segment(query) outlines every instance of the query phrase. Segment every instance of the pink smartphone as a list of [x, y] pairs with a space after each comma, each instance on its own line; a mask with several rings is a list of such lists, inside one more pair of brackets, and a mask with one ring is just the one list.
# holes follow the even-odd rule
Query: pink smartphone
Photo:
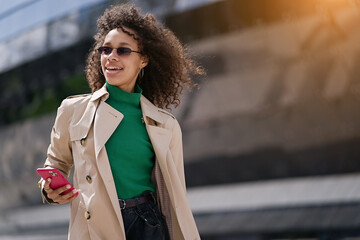
[[72, 186], [71, 187], [71, 188], [61, 193], [60, 195], [63, 195], [70, 192], [70, 191], [74, 190], [74, 188], [65, 177], [61, 174], [59, 170], [55, 168], [39, 168], [38, 167], [37, 172], [44, 180], [47, 180], [49, 178], [51, 178], [52, 179], [50, 185], [50, 186], [52, 189], [56, 189], [63, 186], [68, 185]]

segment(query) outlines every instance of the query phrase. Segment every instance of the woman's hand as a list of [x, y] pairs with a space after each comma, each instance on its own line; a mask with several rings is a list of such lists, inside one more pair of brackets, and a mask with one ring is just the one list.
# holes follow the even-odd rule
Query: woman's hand
[[67, 190], [71, 188], [70, 184], [56, 189], [52, 189], [50, 188], [51, 178], [48, 178], [45, 182], [44, 186], [44, 190], [46, 193], [48, 198], [55, 202], [56, 203], [60, 204], [64, 204], [68, 203], [72, 201], [78, 196], [79, 190], [77, 190], [75, 189], [70, 192], [66, 194], [62, 195], [60, 194]]

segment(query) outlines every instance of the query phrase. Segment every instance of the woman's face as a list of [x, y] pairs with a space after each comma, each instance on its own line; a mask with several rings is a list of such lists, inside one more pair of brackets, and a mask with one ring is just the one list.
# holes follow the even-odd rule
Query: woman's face
[[[137, 77], [141, 69], [146, 66], [148, 62], [147, 58], [139, 53], [132, 52], [128, 55], [124, 54], [119, 56], [116, 50], [118, 48], [128, 48], [134, 51], [141, 51], [136, 40], [132, 37], [125, 33], [120, 29], [112, 29], [106, 36], [104, 40], [103, 46], [113, 48], [113, 49], [108, 55], [106, 51], [101, 54], [101, 66], [105, 77], [109, 84], [116, 86], [125, 91], [129, 92], [133, 92]], [[131, 33], [136, 35], [134, 31], [125, 27], [125, 30]]]

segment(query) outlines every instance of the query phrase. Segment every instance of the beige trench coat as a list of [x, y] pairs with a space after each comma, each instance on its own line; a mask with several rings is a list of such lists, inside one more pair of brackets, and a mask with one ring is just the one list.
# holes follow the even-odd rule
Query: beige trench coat
[[[109, 95], [104, 84], [102, 88], [92, 94], [71, 97], [64, 100], [58, 110], [54, 126], [51, 135], [51, 143], [49, 147], [45, 167], [53, 167], [59, 169], [68, 177], [73, 166], [75, 167], [73, 182], [75, 188], [80, 189], [80, 194], [71, 204], [71, 217], [69, 227], [69, 240], [104, 240], [125, 239], [124, 228], [116, 190], [105, 146], [107, 141], [122, 120], [123, 115], [105, 102]], [[182, 239], [191, 240], [200, 239], [194, 219], [187, 200], [184, 175], [181, 130], [177, 120], [170, 114], [154, 105], [142, 95], [140, 101], [144, 122], [155, 151], [156, 159], [153, 174], [153, 179], [156, 184], [158, 202], [168, 224], [171, 239]], [[40, 180], [40, 187], [43, 188], [44, 182]]]

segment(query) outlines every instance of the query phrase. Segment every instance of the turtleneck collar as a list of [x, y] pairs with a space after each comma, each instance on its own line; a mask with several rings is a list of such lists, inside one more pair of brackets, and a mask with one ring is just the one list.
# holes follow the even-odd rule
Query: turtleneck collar
[[109, 84], [106, 80], [106, 86], [108, 93], [109, 91], [109, 96], [108, 100], [112, 101], [110, 102], [115, 102], [119, 104], [128, 104], [136, 107], [140, 106], [140, 98], [142, 93], [142, 89], [136, 84], [133, 93], [125, 91], [116, 86]]

